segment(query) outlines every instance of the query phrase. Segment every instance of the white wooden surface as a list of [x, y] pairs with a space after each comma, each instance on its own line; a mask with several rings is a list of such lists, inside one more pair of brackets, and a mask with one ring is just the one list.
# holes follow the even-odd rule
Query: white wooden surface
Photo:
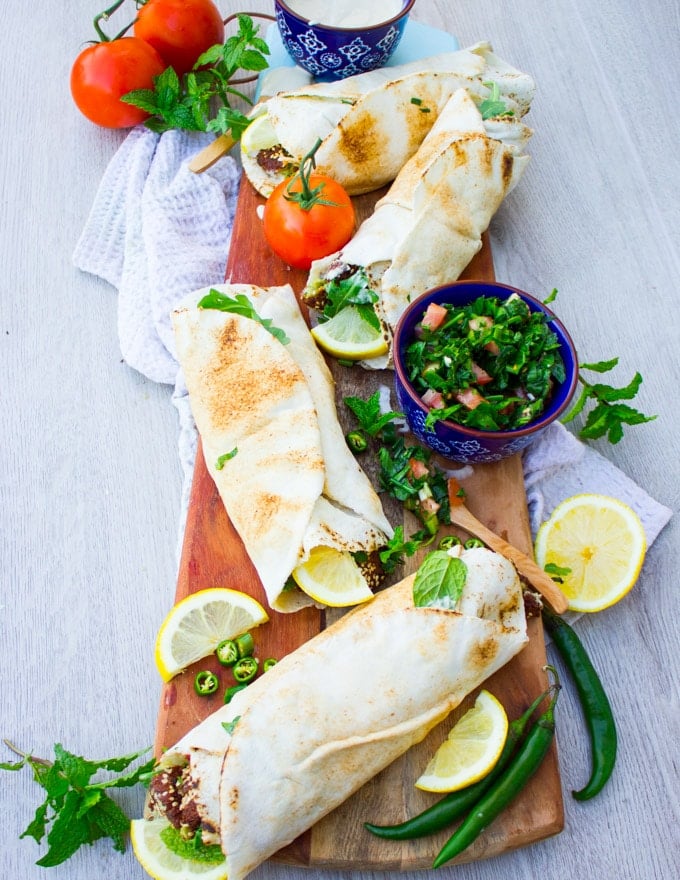
[[[54, 742], [92, 758], [125, 753], [152, 743], [160, 687], [152, 657], [153, 638], [174, 594], [181, 475], [176, 452], [177, 423], [168, 387], [155, 386], [121, 362], [116, 335], [116, 292], [106, 284], [73, 268], [70, 257], [106, 165], [125, 135], [91, 126], [72, 106], [68, 85], [69, 68], [82, 43], [91, 36], [90, 20], [104, 2], [68, 0], [58, 4], [4, 4], [1, 130], [0, 386], [3, 393], [1, 495], [0, 735], [37, 754], [49, 755]], [[678, 508], [678, 291], [680, 287], [680, 178], [677, 101], [680, 19], [677, 0], [546, 3], [542, 0], [417, 0], [414, 17], [457, 34], [462, 45], [489, 38], [499, 53], [534, 75], [539, 89], [529, 120], [535, 131], [530, 169], [492, 224], [497, 276], [541, 295], [558, 286], [560, 315], [571, 329], [584, 361], [620, 355], [621, 385], [639, 368], [645, 377], [638, 405], [659, 420], [631, 430], [617, 448], [599, 443], [599, 449], [661, 502]], [[670, 880], [677, 877], [680, 851], [677, 761], [678, 727], [678, 520], [674, 519], [651, 548], [637, 587], [620, 605], [576, 624], [609, 690], [620, 729], [620, 756], [614, 778], [597, 800], [579, 805], [568, 794], [588, 776], [587, 740], [572, 689], [566, 688], [559, 714], [559, 746], [566, 807], [566, 828], [555, 838], [497, 859], [439, 872], [441, 876], [473, 880], [558, 878], [581, 875], [626, 880]], [[33, 866], [42, 851], [30, 840], [18, 840], [39, 801], [40, 791], [25, 772], [0, 775], [0, 874], [11, 880], [43, 879], [46, 870]], [[129, 850], [123, 857], [102, 841], [48, 874], [56, 880], [142, 880], [144, 873]], [[297, 880], [308, 872], [267, 864], [252, 875], [260, 880]], [[140, 809], [141, 793], [127, 791], [120, 801], [130, 812]], [[359, 872], [328, 872], [329, 879], [369, 880]], [[248, 10], [271, 11], [270, 2], [248, 2]], [[221, 1], [225, 15], [240, 8], [234, 0]], [[2, 746], [0, 761], [12, 758]]]

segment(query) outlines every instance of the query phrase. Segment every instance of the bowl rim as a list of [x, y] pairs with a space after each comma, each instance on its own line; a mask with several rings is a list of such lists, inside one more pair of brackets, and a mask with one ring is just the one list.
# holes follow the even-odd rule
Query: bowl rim
[[[400, 317], [393, 335], [393, 361], [395, 373], [403, 390], [415, 406], [426, 416], [430, 410], [413, 388], [405, 373], [400, 354], [400, 343], [406, 321], [423, 300], [435, 297], [441, 291], [457, 288], [485, 286], [502, 293], [506, 292], [506, 299], [514, 293], [531, 303], [549, 317], [551, 325], [557, 326], [562, 337], [561, 341], [569, 351], [574, 365], [573, 370], [561, 387], [568, 383], [567, 392], [560, 406], [527, 425], [520, 428], [501, 431], [484, 431], [462, 425], [452, 421], [442, 419], [437, 423], [466, 437], [480, 441], [509, 441], [533, 434], [555, 421], [572, 402], [578, 381], [578, 362], [576, 349], [570, 334], [561, 320], [551, 309], [534, 296], [513, 285], [501, 282], [470, 279], [451, 282], [429, 289], [412, 301]], [[488, 295], [480, 292], [478, 296]]]
[[400, 12], [396, 15], [377, 24], [363, 27], [354, 27], [346, 28], [330, 25], [326, 25], [304, 17], [300, 13], [296, 12], [283, 0], [275, 0], [275, 4], [281, 7], [289, 15], [304, 24], [320, 30], [345, 33], [369, 32], [386, 27], [399, 21], [407, 16], [410, 12], [415, 4], [416, 0], [406, 0]]

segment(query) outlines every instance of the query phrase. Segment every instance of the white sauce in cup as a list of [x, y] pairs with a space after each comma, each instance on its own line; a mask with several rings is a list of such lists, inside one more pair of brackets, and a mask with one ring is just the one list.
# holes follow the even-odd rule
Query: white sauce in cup
[[369, 4], [358, 4], [356, 0], [336, 0], [332, 3], [322, 0], [287, 0], [287, 6], [295, 13], [313, 23], [328, 26], [344, 28], [358, 28], [375, 26], [391, 19], [401, 12], [404, 4], [402, 0], [374, 0]]

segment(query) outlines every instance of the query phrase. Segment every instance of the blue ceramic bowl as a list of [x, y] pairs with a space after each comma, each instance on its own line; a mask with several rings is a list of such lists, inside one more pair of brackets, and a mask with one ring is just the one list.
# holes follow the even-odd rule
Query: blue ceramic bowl
[[401, 13], [386, 21], [369, 27], [359, 28], [341, 28], [312, 22], [295, 12], [284, 2], [275, 0], [276, 19], [284, 46], [296, 65], [303, 68], [320, 81], [337, 80], [384, 66], [392, 55], [401, 39], [409, 14], [416, 0], [403, 0]]
[[[475, 463], [499, 461], [522, 450], [543, 433], [568, 407], [576, 390], [578, 375], [577, 355], [572, 341], [567, 331], [551, 310], [534, 297], [512, 286], [493, 282], [459, 281], [430, 290], [411, 303], [396, 327], [393, 345], [396, 391], [399, 408], [405, 415], [412, 433], [423, 443], [448, 459], [461, 463]], [[541, 311], [551, 319], [550, 327], [558, 338], [566, 373], [566, 380], [553, 394], [548, 407], [535, 422], [518, 429], [495, 432], [482, 431], [444, 420], [437, 422], [433, 428], [426, 427], [425, 422], [429, 409], [408, 379], [404, 364], [406, 347], [415, 339], [415, 330], [429, 303], [464, 305], [481, 296], [494, 297], [504, 300], [513, 294], [519, 295], [532, 311]]]

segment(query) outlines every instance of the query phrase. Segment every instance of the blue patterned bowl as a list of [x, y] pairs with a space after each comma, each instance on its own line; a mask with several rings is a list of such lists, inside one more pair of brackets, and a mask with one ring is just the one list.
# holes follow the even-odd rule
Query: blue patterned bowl
[[[393, 345], [396, 393], [399, 408], [405, 415], [412, 433], [424, 444], [448, 459], [461, 463], [477, 463], [498, 461], [521, 451], [543, 433], [548, 426], [564, 413], [575, 393], [578, 379], [578, 365], [575, 347], [564, 325], [557, 319], [552, 311], [532, 296], [512, 286], [493, 282], [460, 281], [438, 287], [425, 293], [411, 303], [400, 319], [395, 331]], [[560, 342], [560, 351], [565, 365], [566, 379], [554, 392], [547, 408], [537, 420], [526, 426], [513, 430], [494, 432], [477, 430], [444, 420], [437, 422], [433, 428], [424, 426], [429, 409], [408, 379], [405, 367], [405, 350], [414, 339], [416, 327], [430, 303], [464, 305], [481, 296], [494, 297], [503, 300], [514, 294], [519, 295], [532, 311], [543, 311], [551, 320], [550, 326]]]
[[275, 0], [276, 19], [284, 46], [295, 63], [322, 81], [337, 80], [384, 66], [392, 55], [401, 39], [409, 14], [416, 0], [403, 0], [401, 12], [385, 22], [364, 28], [343, 28], [311, 22], [292, 10], [285, 2]]

